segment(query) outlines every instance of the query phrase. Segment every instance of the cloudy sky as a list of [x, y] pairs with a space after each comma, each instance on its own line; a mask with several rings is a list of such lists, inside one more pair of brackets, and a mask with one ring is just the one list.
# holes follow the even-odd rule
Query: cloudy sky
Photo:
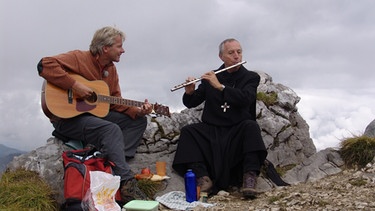
[[124, 98], [142, 101], [146, 98], [152, 103], [157, 102], [167, 105], [173, 111], [178, 111], [184, 108], [181, 102], [182, 89], [174, 92], [169, 91], [172, 87], [181, 83], [189, 76], [199, 77], [205, 72], [218, 67], [221, 63], [218, 57], [218, 44], [225, 38], [234, 37], [240, 41], [244, 50], [243, 60], [247, 61], [246, 68], [265, 72], [272, 76], [274, 82], [283, 84], [294, 90], [301, 99], [298, 105], [299, 111], [310, 126], [310, 134], [318, 150], [337, 146], [342, 138], [363, 133], [365, 128], [375, 117], [374, 57], [375, 53], [375, 0], [283, 0], [139, 0], [135, 1], [125, 0], [100, 1], [96, 0], [68, 0], [62, 1], [40, 0], [0, 0], [0, 22], [1, 26], [0, 43], [0, 143], [23, 150], [31, 150], [43, 145], [51, 135], [52, 127], [42, 112], [40, 105], [40, 91], [43, 80], [37, 75], [36, 65], [42, 57], [53, 55], [76, 49], [87, 50], [93, 34], [97, 29], [108, 25], [117, 27], [124, 31], [127, 37], [124, 45], [126, 51], [117, 64]]

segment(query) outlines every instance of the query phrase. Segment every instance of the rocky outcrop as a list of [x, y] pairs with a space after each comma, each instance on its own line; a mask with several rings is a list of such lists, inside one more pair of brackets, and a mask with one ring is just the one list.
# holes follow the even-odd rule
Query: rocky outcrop
[[341, 172], [341, 168], [339, 168], [345, 164], [337, 151], [331, 148], [326, 149], [321, 151], [305, 159], [299, 164], [284, 175], [284, 180], [289, 183], [293, 184], [301, 182], [314, 182], [323, 178], [329, 175], [333, 175]]
[[374, 138], [375, 136], [375, 120], [373, 120], [366, 128], [364, 134], [364, 136], [370, 137]]
[[[300, 99], [294, 91], [283, 85], [273, 83], [270, 76], [262, 72], [258, 72], [261, 77], [261, 82], [258, 88], [258, 92], [267, 95], [276, 94], [277, 98], [275, 102], [269, 103], [270, 102], [257, 101], [257, 120], [262, 130], [262, 136], [269, 153], [267, 159], [271, 161], [275, 166], [283, 167], [292, 165], [296, 166], [285, 175], [285, 179], [290, 183], [296, 183], [309, 181], [321, 178], [327, 175], [333, 174], [341, 171], [340, 167], [342, 162], [336, 152], [332, 149], [328, 149], [324, 151], [317, 153], [312, 140], [309, 135], [309, 127], [305, 121], [298, 112], [297, 104]], [[184, 190], [183, 179], [172, 171], [171, 165], [177, 145], [179, 136], [180, 128], [186, 125], [200, 121], [201, 113], [204, 105], [202, 104], [196, 108], [183, 110], [179, 113], [174, 113], [169, 117], [162, 116], [153, 118], [148, 117], [148, 124], [141, 144], [138, 149], [135, 157], [129, 162], [134, 172], [138, 172], [145, 167], [149, 167], [155, 173], [155, 162], [160, 160], [168, 162], [167, 169], [167, 175], [171, 177], [165, 190], [158, 193], [158, 195], [174, 190]], [[60, 141], [52, 137], [48, 140], [46, 145], [41, 147], [26, 154], [17, 157], [7, 166], [11, 170], [22, 168], [37, 171], [56, 191], [56, 198], [59, 202], [63, 202], [63, 168], [61, 155], [64, 150], [70, 150]], [[272, 189], [275, 185], [262, 174], [258, 180], [258, 189], [265, 191]]]

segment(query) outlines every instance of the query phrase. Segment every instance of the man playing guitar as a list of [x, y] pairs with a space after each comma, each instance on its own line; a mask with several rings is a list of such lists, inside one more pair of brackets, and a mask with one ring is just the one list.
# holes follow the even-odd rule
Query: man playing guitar
[[[134, 157], [137, 148], [145, 130], [147, 125], [147, 118], [144, 116], [152, 112], [153, 106], [146, 100], [138, 106], [131, 106], [124, 104], [110, 104], [109, 111], [104, 115], [100, 116], [96, 116], [86, 112], [69, 118], [61, 117], [53, 115], [50, 119], [57, 133], [61, 134], [74, 140], [81, 140], [85, 144], [92, 144], [104, 154], [111, 161], [115, 164], [114, 173], [121, 177], [121, 192], [122, 200], [125, 202], [135, 199], [147, 199], [146, 195], [139, 189], [126, 159]], [[76, 103], [74, 101], [89, 99], [98, 92], [71, 74], [79, 75], [88, 81], [101, 80], [105, 82], [108, 87], [110, 96], [120, 98], [121, 94], [118, 75], [114, 62], [120, 62], [120, 56], [125, 52], [123, 45], [125, 34], [121, 31], [113, 27], [105, 27], [96, 31], [92, 40], [89, 51], [84, 51], [76, 50], [54, 56], [42, 58], [38, 64], [37, 69], [40, 76], [46, 79], [47, 83], [59, 88], [68, 96], [62, 100], [68, 104]]]

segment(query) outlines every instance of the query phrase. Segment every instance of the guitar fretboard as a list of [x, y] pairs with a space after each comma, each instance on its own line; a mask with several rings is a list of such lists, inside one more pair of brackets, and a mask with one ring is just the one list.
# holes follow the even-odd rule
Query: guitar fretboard
[[98, 96], [98, 101], [103, 102], [105, 102], [110, 104], [125, 105], [130, 106], [134, 106], [141, 107], [143, 104], [143, 102], [136, 101], [122, 98], [118, 97], [109, 96], [99, 95]]

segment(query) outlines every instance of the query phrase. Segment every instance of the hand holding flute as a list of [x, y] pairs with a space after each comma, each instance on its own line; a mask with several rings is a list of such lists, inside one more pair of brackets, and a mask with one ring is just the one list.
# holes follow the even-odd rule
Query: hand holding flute
[[[221, 72], [226, 71], [235, 67], [246, 63], [246, 61], [243, 61], [238, 63], [227, 67], [222, 69], [215, 72], [212, 71], [205, 74], [201, 77], [196, 79], [196, 78], [189, 77], [186, 81], [186, 82], [179, 85], [175, 86], [170, 90], [173, 91], [185, 87], [190, 86], [187, 89], [185, 88], [186, 93], [191, 93], [194, 91], [195, 87], [195, 83], [203, 79], [210, 79], [212, 76], [212, 74], [215, 75], [217, 74]], [[212, 83], [209, 83], [215, 87]], [[217, 80], [216, 76], [215, 76], [216, 80]], [[207, 78], [202, 78], [205, 77]], [[188, 85], [193, 85], [191, 86]], [[214, 84], [216, 84], [215, 82]]]
[[[221, 89], [222, 87], [221, 83], [218, 80], [214, 71], [210, 71], [202, 75], [200, 79], [203, 80], [207, 80], [210, 84], [212, 86], [217, 89]], [[189, 84], [185, 86], [185, 93], [189, 95], [191, 95], [195, 90], [195, 86], [196, 82], [190, 83], [188, 82], [192, 81], [196, 80], [196, 79], [192, 77], [187, 77], [189, 78], [185, 81]]]
[[[201, 76], [202, 81], [203, 80], [207, 80], [210, 84], [212, 86], [217, 89], [221, 89], [222, 87], [221, 83], [218, 80], [214, 71], [209, 71]], [[189, 95], [193, 93], [195, 90], [195, 84], [197, 83], [193, 82], [195, 83], [190, 83], [190, 84], [185, 86], [185, 93]], [[187, 77], [189, 78], [185, 81], [188, 83], [191, 81], [195, 80], [195, 78], [191, 77]]]
[[197, 78], [189, 77], [188, 78], [185, 82], [189, 84], [185, 86], [185, 93], [189, 95], [191, 95], [195, 90], [195, 86], [196, 82], [190, 83], [189, 82], [197, 80], [195, 79]]

